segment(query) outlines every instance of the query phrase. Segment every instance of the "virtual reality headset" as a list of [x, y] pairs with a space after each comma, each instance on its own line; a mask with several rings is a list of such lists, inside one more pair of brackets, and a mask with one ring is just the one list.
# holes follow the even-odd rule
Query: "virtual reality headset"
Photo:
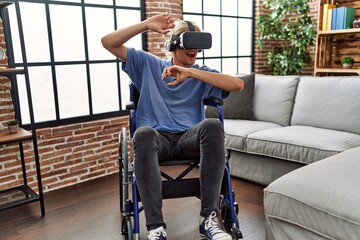
[[166, 49], [169, 51], [175, 51], [175, 49], [196, 49], [201, 50], [206, 49], [210, 49], [212, 45], [212, 36], [210, 33], [206, 32], [196, 32], [194, 27], [191, 22], [186, 21], [189, 27], [190, 31], [185, 32], [179, 35], [171, 35], [170, 40], [166, 41]]

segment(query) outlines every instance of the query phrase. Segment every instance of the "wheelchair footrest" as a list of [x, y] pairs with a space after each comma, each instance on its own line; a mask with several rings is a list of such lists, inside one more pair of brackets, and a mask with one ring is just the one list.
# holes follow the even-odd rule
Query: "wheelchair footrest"
[[163, 195], [163, 199], [177, 198], [194, 196], [199, 198], [200, 196], [200, 185], [199, 178], [188, 178], [190, 179], [171, 180], [167, 180], [162, 182], [163, 186], [162, 191]]

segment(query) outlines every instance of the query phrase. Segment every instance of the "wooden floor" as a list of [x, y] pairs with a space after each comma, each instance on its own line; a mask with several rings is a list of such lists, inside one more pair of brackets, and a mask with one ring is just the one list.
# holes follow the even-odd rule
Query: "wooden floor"
[[[121, 220], [119, 207], [118, 182], [118, 174], [112, 175], [45, 194], [46, 217], [41, 217], [39, 202], [0, 212], [0, 240], [6, 240], [73, 240], [108, 240], [123, 239], [120, 232]], [[240, 209], [239, 216], [240, 228], [244, 236], [244, 240], [265, 240], [265, 228], [263, 206], [263, 186], [261, 186], [238, 179], [233, 179], [232, 183]], [[168, 226], [167, 231], [169, 240], [185, 240], [200, 239], [198, 231], [198, 222], [200, 207], [200, 201], [196, 198], [184, 198], [180, 199], [164, 200], [164, 219]], [[141, 239], [146, 239], [146, 234], [143, 214], [141, 214]]]

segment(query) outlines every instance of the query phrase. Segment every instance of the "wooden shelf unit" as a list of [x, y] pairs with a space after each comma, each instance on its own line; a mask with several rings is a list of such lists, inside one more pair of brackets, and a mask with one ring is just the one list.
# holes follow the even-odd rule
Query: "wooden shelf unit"
[[[337, 75], [360, 75], [360, 28], [322, 31], [323, 4], [330, 3], [332, 2], [328, 0], [319, 0], [319, 10], [318, 23], [317, 27], [318, 31], [316, 41], [314, 76]], [[334, 3], [339, 7], [343, 6], [355, 8], [355, 19], [360, 19], [360, 1], [346, 0], [335, 0]], [[352, 68], [348, 69], [343, 68], [341, 63], [342, 57], [350, 56], [354, 58], [355, 62]]]

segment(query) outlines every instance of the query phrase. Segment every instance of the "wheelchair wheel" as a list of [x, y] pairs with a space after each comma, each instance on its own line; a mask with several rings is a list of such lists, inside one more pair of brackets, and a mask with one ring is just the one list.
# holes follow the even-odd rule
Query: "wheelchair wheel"
[[226, 232], [230, 234], [234, 240], [242, 239], [244, 237], [243, 236], [240, 230], [239, 222], [237, 216], [238, 212], [238, 208], [237, 205], [234, 205], [234, 211], [236, 215], [235, 222], [235, 224], [233, 224], [231, 217], [231, 210], [229, 205], [222, 200], [221, 199], [220, 207], [220, 211], [221, 215], [222, 223], [224, 227]]
[[128, 152], [128, 148], [127, 135], [126, 128], [123, 128], [121, 133], [119, 137], [119, 152], [121, 161], [121, 165], [120, 180], [120, 202], [121, 206], [120, 207], [122, 213], [124, 210], [125, 205], [125, 201], [129, 198], [129, 182], [130, 184], [129, 171]]
[[133, 240], [133, 231], [131, 219], [129, 216], [125, 216], [123, 217], [122, 226], [122, 234], [124, 235], [124, 239], [127, 240]]

